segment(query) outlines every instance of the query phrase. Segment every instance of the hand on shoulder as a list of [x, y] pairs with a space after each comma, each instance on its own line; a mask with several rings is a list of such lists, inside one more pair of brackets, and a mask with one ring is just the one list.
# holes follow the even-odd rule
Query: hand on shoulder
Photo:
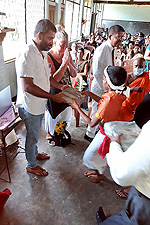
[[118, 143], [119, 145], [120, 143], [120, 138], [123, 134], [122, 133], [120, 134], [119, 135], [114, 137], [112, 136], [110, 136], [110, 139], [112, 143], [113, 141]]

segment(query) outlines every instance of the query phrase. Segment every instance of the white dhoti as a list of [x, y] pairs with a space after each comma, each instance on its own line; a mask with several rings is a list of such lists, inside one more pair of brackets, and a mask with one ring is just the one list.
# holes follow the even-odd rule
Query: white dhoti
[[102, 174], [105, 169], [107, 165], [107, 163], [106, 158], [103, 158], [103, 160], [97, 151], [100, 146], [102, 143], [105, 136], [99, 132], [98, 132], [91, 143], [90, 144], [86, 150], [83, 157], [83, 164], [89, 168], [90, 169], [98, 170], [99, 174]]

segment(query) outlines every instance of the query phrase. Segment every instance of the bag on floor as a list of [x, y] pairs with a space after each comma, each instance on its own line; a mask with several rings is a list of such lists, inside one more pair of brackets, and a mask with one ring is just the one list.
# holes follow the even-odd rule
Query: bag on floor
[[0, 191], [0, 212], [1, 212], [7, 200], [11, 194], [10, 190], [8, 188], [4, 189], [1, 193]]
[[63, 146], [71, 143], [71, 137], [70, 133], [66, 130], [65, 129], [64, 134], [59, 133], [61, 134], [58, 135], [55, 131], [54, 134], [54, 135], [52, 139], [50, 140], [53, 141], [55, 142], [55, 146]]

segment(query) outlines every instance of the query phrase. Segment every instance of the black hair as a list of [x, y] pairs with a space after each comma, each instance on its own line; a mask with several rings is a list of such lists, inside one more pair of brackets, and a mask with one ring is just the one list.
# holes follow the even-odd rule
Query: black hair
[[77, 53], [79, 49], [80, 50], [83, 52], [83, 56], [84, 54], [84, 48], [81, 47], [77, 49]]
[[40, 32], [44, 33], [48, 33], [49, 31], [50, 30], [56, 33], [56, 28], [54, 24], [48, 19], [43, 19], [41, 20], [36, 24], [34, 32], [34, 37]]
[[134, 42], [133, 41], [129, 41], [128, 46], [131, 42], [134, 47]]
[[107, 38], [105, 37], [103, 37], [103, 41], [107, 41]]
[[127, 74], [126, 70], [122, 67], [118, 66], [108, 66], [107, 68], [107, 72], [110, 79], [113, 85], [118, 86], [119, 86], [125, 83], [127, 78]]
[[113, 25], [115, 26], [111, 26], [109, 30], [109, 35], [114, 35], [118, 33], [119, 32], [125, 32], [124, 28], [122, 26], [118, 25]]
[[144, 37], [144, 35], [141, 31], [139, 34], [140, 35], [143, 37]]
[[140, 48], [140, 45], [139, 44], [135, 44], [134, 49], [136, 45], [137, 46]]

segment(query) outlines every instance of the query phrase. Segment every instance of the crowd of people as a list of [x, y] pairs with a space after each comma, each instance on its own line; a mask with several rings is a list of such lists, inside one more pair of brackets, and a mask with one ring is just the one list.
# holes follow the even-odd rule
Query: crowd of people
[[[125, 33], [124, 27], [117, 25], [111, 26], [109, 30], [98, 29], [95, 35], [93, 33], [88, 41], [82, 34], [80, 41], [73, 43], [71, 52], [68, 48], [68, 36], [64, 29], [60, 26], [56, 28], [50, 20], [42, 19], [36, 25], [33, 39], [30, 44], [26, 45], [19, 55], [16, 60], [16, 67], [18, 87], [17, 104], [19, 108], [19, 115], [24, 121], [27, 131], [25, 148], [27, 163], [27, 172], [41, 176], [48, 176], [48, 171], [37, 165], [37, 160], [43, 160], [51, 158], [48, 153], [38, 153], [38, 141], [40, 129], [45, 110], [45, 105], [47, 105], [45, 120], [45, 126], [48, 140], [50, 145], [56, 145], [54, 137], [55, 130], [58, 123], [62, 124], [64, 120], [69, 125], [72, 115], [72, 108], [78, 112], [88, 126], [84, 138], [91, 142], [84, 154], [83, 159], [83, 163], [88, 169], [84, 174], [93, 183], [105, 182], [106, 177], [103, 173], [107, 165], [109, 165], [112, 177], [117, 184], [124, 186], [132, 186], [125, 208], [120, 215], [106, 218], [101, 208], [97, 214], [97, 223], [100, 224], [122, 225], [127, 224], [150, 224], [150, 193], [149, 189], [150, 181], [149, 172], [150, 158], [148, 140], [148, 135], [150, 127], [148, 107], [150, 86], [149, 77], [149, 39], [145, 39], [141, 32], [135, 37]], [[123, 153], [120, 141], [120, 135], [115, 137], [108, 137], [105, 133], [104, 124], [113, 121], [124, 121], [128, 122], [135, 120], [138, 125], [143, 120], [141, 133], [132, 145]], [[92, 115], [90, 116], [84, 112], [74, 99], [71, 104], [67, 104], [61, 91], [65, 90], [71, 86], [76, 87], [77, 79], [80, 79], [79, 89], [85, 95], [92, 99]], [[133, 60], [132, 74], [127, 72], [123, 63], [126, 60]], [[147, 112], [142, 116], [141, 108]], [[91, 87], [87, 85], [90, 80]], [[143, 142], [147, 144], [142, 147]], [[87, 84], [84, 87], [83, 81]]]

